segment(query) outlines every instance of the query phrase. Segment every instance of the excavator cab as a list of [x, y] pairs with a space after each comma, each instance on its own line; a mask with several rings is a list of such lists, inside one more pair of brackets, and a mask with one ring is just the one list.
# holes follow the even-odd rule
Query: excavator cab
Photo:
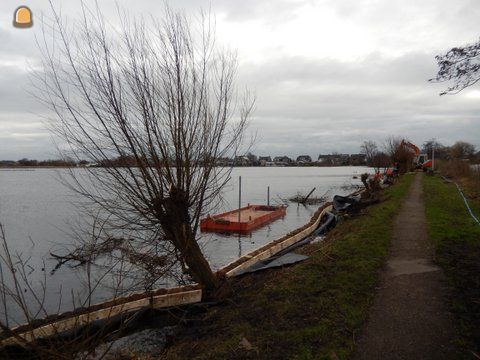
[[418, 165], [422, 166], [428, 159], [428, 158], [427, 154], [419, 154], [417, 158], [417, 167]]
[[429, 163], [427, 154], [421, 154], [420, 151], [419, 147], [418, 147], [414, 144], [408, 141], [402, 139], [401, 146], [411, 149], [415, 155], [414, 159], [413, 160], [413, 168], [418, 169], [426, 169], [426, 164]]

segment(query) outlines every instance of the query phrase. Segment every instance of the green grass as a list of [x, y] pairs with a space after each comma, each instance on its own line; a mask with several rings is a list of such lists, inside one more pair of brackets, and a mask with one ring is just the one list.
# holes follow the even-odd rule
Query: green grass
[[398, 184], [382, 193], [382, 202], [365, 210], [363, 214], [342, 222], [331, 232], [324, 243], [308, 245], [300, 250], [311, 257], [304, 262], [291, 267], [244, 276], [232, 283], [233, 294], [222, 305], [211, 308], [206, 315], [192, 319], [176, 338], [174, 343], [166, 350], [165, 357], [171, 359], [183, 358], [198, 359], [302, 359], [345, 358], [352, 354], [356, 334], [365, 320], [373, 295], [373, 290], [378, 280], [378, 273], [386, 258], [393, 231], [393, 219], [412, 181], [412, 175], [405, 175]]
[[[435, 246], [437, 263], [444, 269], [452, 289], [450, 305], [458, 320], [459, 336], [458, 342], [464, 349], [476, 352], [480, 352], [480, 228], [469, 215], [463, 202], [454, 184], [448, 183], [437, 177], [424, 177], [424, 188], [426, 203], [426, 213], [428, 224], [429, 234]], [[480, 210], [480, 201], [470, 200], [472, 208]]]

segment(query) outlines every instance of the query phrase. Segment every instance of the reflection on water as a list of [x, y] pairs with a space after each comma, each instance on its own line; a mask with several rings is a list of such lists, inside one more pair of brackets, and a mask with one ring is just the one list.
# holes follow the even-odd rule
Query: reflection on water
[[[35, 269], [31, 275], [33, 284], [40, 279], [54, 267], [55, 262], [48, 258], [50, 250], [71, 243], [68, 224], [80, 222], [81, 216], [74, 203], [78, 198], [59, 182], [58, 177], [65, 170], [36, 169], [32, 171], [0, 171], [0, 222], [4, 224], [11, 249], [31, 256], [30, 266]], [[232, 180], [225, 189], [222, 204], [218, 212], [230, 210], [238, 207], [238, 176], [242, 175], [242, 204], [267, 204], [267, 187], [270, 186], [270, 204], [276, 204], [298, 192], [307, 194], [314, 186], [318, 190], [313, 194], [319, 196], [328, 192], [329, 197], [347, 192], [342, 186], [350, 184], [359, 184], [360, 180], [351, 180], [353, 176], [370, 170], [362, 167], [338, 167], [334, 168], [306, 167], [298, 168], [276, 167], [234, 168], [232, 174]], [[303, 225], [312, 215], [318, 207], [290, 204], [285, 217], [269, 224], [248, 235], [201, 233], [201, 245], [212, 266], [218, 268], [255, 249]], [[80, 284], [85, 280], [81, 271], [63, 267], [53, 275], [47, 275], [51, 299], [46, 300], [56, 305], [60, 292], [68, 294], [72, 291], [82, 293]], [[106, 289], [96, 292], [96, 300], [108, 298], [111, 294]], [[71, 303], [65, 301], [61, 308], [66, 309], [71, 308]], [[46, 271], [42, 271], [44, 259]]]

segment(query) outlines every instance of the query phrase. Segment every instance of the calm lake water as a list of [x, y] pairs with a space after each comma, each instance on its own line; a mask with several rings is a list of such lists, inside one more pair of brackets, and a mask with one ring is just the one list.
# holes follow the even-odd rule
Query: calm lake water
[[[72, 290], [81, 296], [83, 292], [82, 285], [85, 276], [81, 271], [63, 267], [52, 275], [50, 273], [56, 263], [49, 258], [49, 252], [71, 242], [70, 225], [81, 221], [81, 214], [74, 205], [76, 196], [58, 180], [64, 170], [44, 169], [36, 169], [27, 171], [0, 170], [0, 222], [4, 225], [10, 249], [30, 257], [31, 272], [30, 277], [32, 285], [36, 288], [45, 275], [47, 278], [49, 293], [47, 304], [52, 311], [56, 310], [61, 292], [65, 298]], [[365, 167], [245, 167], [233, 169], [231, 182], [225, 189], [223, 205], [219, 212], [238, 208], [238, 177], [242, 175], [242, 204], [265, 204], [267, 200], [267, 186], [270, 186], [270, 203], [275, 204], [300, 192], [305, 194], [316, 186], [315, 196], [327, 194], [329, 198], [336, 194], [345, 194], [352, 191], [343, 187], [353, 184], [360, 185], [360, 180], [351, 177], [373, 170]], [[247, 236], [210, 234], [202, 234], [201, 244], [208, 259], [214, 268], [218, 268], [234, 260], [240, 256], [306, 223], [318, 206], [305, 206], [289, 203], [286, 216]], [[100, 289], [95, 293], [94, 300], [99, 301], [112, 296], [108, 289]], [[60, 308], [66, 310], [72, 307], [71, 302], [63, 300]]]

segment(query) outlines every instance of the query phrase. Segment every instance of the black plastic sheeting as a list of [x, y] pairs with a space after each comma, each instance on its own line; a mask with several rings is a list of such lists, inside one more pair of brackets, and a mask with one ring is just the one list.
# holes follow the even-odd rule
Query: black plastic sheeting
[[235, 276], [244, 274], [292, 264], [303, 261], [308, 258], [308, 256], [292, 253], [293, 250], [311, 242], [316, 238], [325, 234], [337, 224], [337, 213], [351, 210], [354, 205], [360, 203], [361, 197], [360, 195], [350, 196], [346, 197], [346, 196], [335, 195], [333, 199], [333, 211], [325, 213], [318, 228], [310, 235], [298, 242], [284, 249], [275, 255], [267, 259], [258, 262], [247, 268], [242, 270], [235, 274]]
[[[325, 234], [336, 225], [337, 221], [337, 217], [334, 213], [330, 212], [326, 212], [323, 217], [320, 226], [309, 236], [297, 243], [291, 246], [293, 246], [298, 247], [306, 244], [311, 242], [312, 241], [316, 238]], [[288, 249], [287, 247], [284, 251]]]
[[333, 199], [333, 207], [335, 211], [341, 211], [346, 210], [353, 205], [358, 204], [360, 201], [360, 197], [359, 195], [346, 197], [345, 196], [335, 195]]
[[303, 261], [308, 258], [308, 256], [292, 253], [293, 250], [299, 247], [309, 243], [317, 237], [326, 233], [335, 226], [337, 218], [332, 212], [326, 212], [322, 218], [321, 224], [311, 235], [300, 241], [289, 246], [270, 258], [260, 261], [245, 269], [241, 270], [234, 275], [236, 276], [253, 272], [265, 270], [271, 268], [279, 267], [292, 264]]
[[282, 255], [278, 256], [274, 256], [262, 261], [260, 261], [245, 269], [243, 269], [236, 273], [235, 276], [242, 275], [242, 274], [254, 272], [264, 270], [271, 268], [280, 267], [300, 262], [305, 260], [309, 257], [304, 255], [293, 253], [289, 253]]

